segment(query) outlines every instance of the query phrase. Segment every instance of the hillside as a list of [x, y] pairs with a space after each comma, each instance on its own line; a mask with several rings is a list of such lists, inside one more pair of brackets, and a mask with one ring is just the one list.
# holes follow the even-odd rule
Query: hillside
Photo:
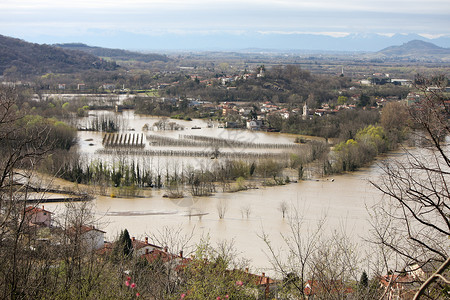
[[77, 50], [97, 56], [110, 58], [116, 60], [134, 60], [146, 62], [157, 61], [161, 61], [166, 62], [169, 60], [167, 56], [153, 53], [147, 54], [125, 50], [96, 47], [89, 46], [85, 44], [79, 43], [70, 43], [66, 44], [55, 44], [55, 46], [65, 49]]
[[419, 40], [413, 40], [398, 46], [391, 46], [377, 52], [377, 54], [387, 57], [391, 57], [415, 59], [433, 59], [450, 60], [450, 48], [443, 48], [431, 43]]
[[72, 73], [92, 69], [112, 70], [118, 67], [116, 63], [103, 60], [93, 55], [84, 52], [58, 48], [53, 46], [30, 43], [19, 39], [4, 36], [0, 35], [0, 75], [20, 77], [24, 77], [49, 73]]

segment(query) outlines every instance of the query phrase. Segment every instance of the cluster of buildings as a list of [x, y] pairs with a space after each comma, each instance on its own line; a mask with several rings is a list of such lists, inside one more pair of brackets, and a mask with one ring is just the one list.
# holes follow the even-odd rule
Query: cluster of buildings
[[307, 103], [304, 103], [303, 107], [299, 108], [289, 108], [279, 104], [275, 104], [269, 101], [258, 104], [259, 108], [255, 105], [241, 104], [227, 102], [223, 102], [217, 106], [222, 110], [222, 117], [236, 116], [245, 122], [247, 129], [254, 130], [271, 130], [265, 124], [267, 119], [271, 116], [278, 116], [282, 119], [288, 119], [293, 116], [297, 115], [305, 119], [311, 118], [313, 116], [324, 116], [337, 113], [340, 109], [351, 109], [355, 108], [355, 105], [340, 105], [335, 108], [331, 108], [328, 104], [324, 104], [322, 107], [313, 109], [308, 107]]
[[364, 79], [360, 80], [360, 84], [369, 86], [370, 85], [377, 85], [392, 84], [402, 86], [412, 87], [413, 83], [413, 81], [409, 79], [400, 79], [392, 78], [391, 79], [390, 74], [384, 73], [374, 73], [366, 79]]
[[[378, 277], [379, 288], [385, 295], [383, 299], [397, 299], [407, 300], [412, 299], [422, 283], [430, 277], [440, 265], [438, 262], [431, 260], [421, 264], [413, 264], [406, 267], [403, 273], [397, 274], [390, 274]], [[147, 236], [143, 241], [131, 236], [132, 254], [134, 257], [146, 259], [150, 264], [156, 261], [164, 263], [175, 271], [179, 271], [190, 263], [192, 259], [184, 256], [183, 251], [180, 251], [176, 254], [169, 252], [167, 246], [160, 246], [150, 243]], [[115, 242], [105, 242], [105, 232], [93, 226], [88, 226], [82, 225], [77, 228], [71, 227], [67, 229], [67, 236], [78, 235], [77, 241], [83, 243], [83, 248], [89, 251], [94, 251], [99, 255], [104, 255], [111, 254], [115, 246]], [[345, 297], [350, 299], [355, 292], [353, 288], [338, 281], [329, 282], [314, 280], [307, 280], [305, 284], [303, 292], [307, 299], [314, 299], [316, 294], [322, 294], [324, 289], [329, 290], [330, 286]], [[25, 221], [30, 227], [35, 229], [44, 228], [53, 228], [53, 213], [45, 209], [45, 207], [29, 206], [25, 209], [24, 215]], [[260, 275], [249, 273], [248, 268], [244, 270], [230, 270], [230, 272], [239, 272], [243, 274], [248, 278], [247, 282], [251, 282], [256, 288], [267, 295], [277, 290], [279, 282], [269, 277], [264, 272]]]
[[[139, 240], [133, 236], [131, 239], [131, 255], [136, 258], [141, 258], [146, 260], [151, 264], [157, 261], [164, 264], [176, 273], [189, 264], [192, 258], [185, 257], [182, 250], [177, 253], [171, 253], [167, 246], [160, 246], [150, 243], [148, 237], [143, 240]], [[107, 242], [105, 239], [106, 232], [94, 226], [81, 225], [76, 227], [70, 227], [66, 229], [65, 235], [68, 239], [69, 244], [78, 242], [85, 251], [94, 251], [98, 256], [111, 255], [115, 246], [115, 242]], [[43, 230], [47, 229], [60, 230], [53, 225], [53, 212], [46, 210], [44, 206], [27, 206], [24, 212], [24, 222], [29, 228], [29, 230]], [[249, 273], [248, 268], [244, 270], [230, 270], [230, 272], [238, 272], [246, 274], [247, 282], [251, 282], [258, 289], [263, 291], [267, 294], [276, 287], [276, 281], [267, 276], [263, 273], [259, 275]]]
[[[33, 230], [38, 231], [48, 229], [54, 232], [63, 233], [62, 235], [68, 238], [69, 242], [76, 237], [77, 241], [80, 241], [85, 249], [90, 250], [96, 250], [104, 247], [105, 237], [106, 232], [94, 226], [81, 225], [76, 227], [72, 226], [64, 230], [54, 225], [53, 214], [51, 211], [46, 210], [44, 206], [40, 207], [36, 206], [27, 206], [24, 211], [24, 221], [30, 231]], [[41, 234], [40, 242], [47, 242], [51, 240], [51, 233], [47, 235]]]

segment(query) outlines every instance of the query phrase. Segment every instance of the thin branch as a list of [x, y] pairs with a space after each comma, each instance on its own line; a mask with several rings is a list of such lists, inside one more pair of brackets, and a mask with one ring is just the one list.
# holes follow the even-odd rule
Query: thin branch
[[[425, 281], [416, 293], [413, 299], [414, 300], [416, 300], [420, 298], [425, 292], [428, 286], [429, 286], [435, 281], [439, 278], [442, 278], [442, 274], [450, 265], [450, 256], [438, 269], [438, 270]], [[447, 283], [450, 283], [445, 279], [443, 280]]]

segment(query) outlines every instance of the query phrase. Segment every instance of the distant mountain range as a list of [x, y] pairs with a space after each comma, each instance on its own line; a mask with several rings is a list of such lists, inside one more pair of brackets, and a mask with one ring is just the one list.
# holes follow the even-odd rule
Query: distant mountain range
[[147, 54], [125, 50], [89, 46], [85, 44], [79, 43], [67, 43], [65, 44], [57, 44], [53, 45], [64, 49], [77, 50], [81, 51], [97, 56], [102, 57], [106, 57], [115, 60], [126, 60], [124, 61], [134, 60], [146, 62], [157, 61], [161, 61], [166, 62], [170, 59], [165, 55], [150, 53], [152, 54]]
[[241, 51], [251, 49], [257, 51], [283, 52], [316, 53], [321, 51], [328, 52], [376, 52], [393, 45], [400, 45], [412, 40], [420, 40], [432, 43], [441, 47], [450, 47], [450, 36], [444, 36], [437, 38], [431, 39], [415, 34], [404, 34], [384, 35], [371, 33], [367, 34], [353, 34], [335, 37], [323, 34], [303, 33], [260, 32], [252, 31], [247, 31], [240, 33], [225, 32], [185, 33], [168, 33], [151, 35], [147, 34], [118, 31], [106, 34], [100, 30], [98, 31], [90, 31], [88, 35], [56, 37], [43, 35], [30, 37], [33, 42], [52, 44], [59, 43], [71, 43], [76, 42], [108, 48], [150, 52], [167, 53], [168, 50], [173, 51]]
[[[80, 43], [58, 44], [53, 46], [36, 44], [13, 38], [0, 35], [0, 75], [10, 75], [25, 76], [40, 75], [48, 73], [73, 73], [92, 69], [113, 70], [118, 67], [114, 61], [107, 60], [99, 58], [98, 56], [107, 57], [113, 60], [135, 60], [147, 62], [158, 60], [159, 61], [168, 61], [169, 59], [166, 55], [154, 54], [146, 54], [124, 50], [88, 46]], [[411, 40], [399, 46], [389, 46], [377, 52], [363, 53], [359, 53], [351, 52], [353, 57], [357, 56], [361, 58], [403, 59], [426, 60], [437, 60], [445, 62], [450, 62], [450, 48], [440, 47], [432, 43], [421, 40]], [[304, 51], [314, 53], [314, 50], [289, 50], [295, 52], [299, 52]], [[259, 49], [249, 49], [243, 52], [255, 52]]]
[[8, 37], [0, 35], [0, 75], [21, 76], [27, 76], [40, 75], [48, 73], [72, 73], [90, 69], [113, 70], [117, 67], [116, 63], [103, 60], [96, 56], [84, 52], [58, 48], [53, 46], [30, 43], [19, 39]]

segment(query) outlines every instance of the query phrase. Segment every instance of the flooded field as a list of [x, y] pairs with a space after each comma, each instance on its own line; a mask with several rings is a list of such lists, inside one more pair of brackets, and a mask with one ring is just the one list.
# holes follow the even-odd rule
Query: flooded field
[[[153, 166], [154, 168], [173, 169], [181, 166], [192, 168], [209, 168], [222, 159], [242, 159], [250, 161], [256, 159], [266, 158], [287, 160], [290, 153], [296, 153], [301, 152], [304, 145], [294, 144], [295, 136], [276, 133], [270, 133], [238, 129], [231, 129], [223, 128], [223, 124], [202, 120], [184, 121], [136, 114], [131, 110], [120, 113], [108, 111], [94, 111], [88, 117], [79, 119], [77, 127], [87, 129], [78, 132], [78, 152], [86, 164], [97, 160], [107, 161], [113, 164], [122, 161], [139, 163]], [[114, 133], [109, 133], [87, 130], [99, 122], [106, 122], [106, 120], [116, 123], [119, 130]], [[110, 144], [123, 144], [125, 139], [129, 139], [134, 136], [139, 136], [139, 142], [142, 146], [114, 146], [105, 145], [105, 140]], [[176, 124], [181, 130], [161, 130], [152, 125], [163, 120], [166, 124]]]
[[[264, 233], [268, 234], [275, 245], [282, 245], [281, 234], [286, 234], [289, 230], [288, 217], [283, 219], [280, 206], [283, 201], [288, 207], [287, 215], [291, 215], [295, 209], [305, 220], [305, 232], [319, 220], [326, 216], [326, 233], [336, 229], [344, 229], [357, 243], [366, 237], [370, 229], [366, 207], [380, 199], [380, 194], [368, 182], [368, 178], [375, 178], [380, 169], [375, 165], [369, 168], [350, 174], [291, 183], [284, 186], [266, 187], [233, 193], [224, 193], [218, 192], [208, 197], [194, 197], [185, 192], [185, 198], [171, 199], [163, 197], [165, 190], [147, 189], [138, 198], [113, 198], [99, 195], [93, 202], [93, 208], [98, 220], [99, 226], [106, 231], [108, 240], [114, 239], [122, 229], [127, 228], [132, 236], [143, 239], [146, 235], [151, 238], [158, 235], [162, 228], [167, 227], [194, 233], [193, 244], [208, 235], [212, 242], [224, 240], [233, 241], [237, 250], [244, 257], [250, 259], [255, 270], [269, 272], [270, 266], [265, 253], [266, 247], [260, 236]], [[156, 123], [160, 118], [136, 115], [132, 112], [123, 112], [123, 121], [126, 125], [124, 131], [157, 135], [165, 137], [176, 138], [180, 135], [194, 134], [198, 136], [232, 139], [238, 141], [279, 144], [293, 144], [294, 136], [275, 133], [252, 132], [244, 130], [233, 130], [215, 127], [208, 128], [208, 123], [197, 119], [191, 122], [175, 120], [186, 128], [181, 131], [142, 131], [143, 125]], [[101, 157], [103, 133], [82, 130], [79, 134], [79, 148], [82, 154], [90, 158]], [[197, 165], [204, 163], [212, 164], [215, 160], [207, 158], [171, 156], [173, 157], [148, 157], [156, 163], [162, 165], [176, 167], [184, 164]], [[64, 204], [47, 204], [48, 209], [59, 211], [64, 210]], [[255, 150], [229, 147], [228, 151], [261, 151]], [[151, 145], [147, 142], [144, 149], [150, 150], [164, 147]], [[219, 219], [219, 209], [224, 213], [224, 217]], [[280, 152], [284, 149], [273, 149], [269, 151]], [[196, 150], [203, 148], [196, 146]], [[182, 146], [186, 149], [193, 148]]]
[[[194, 232], [193, 244], [208, 234], [214, 243], [223, 240], [234, 241], [236, 249], [245, 257], [252, 261], [252, 265], [259, 270], [269, 271], [270, 265], [265, 254], [265, 244], [259, 236], [265, 233], [269, 235], [275, 245], [282, 243], [280, 234], [285, 234], [289, 232], [288, 218], [283, 219], [279, 208], [282, 201], [289, 205], [288, 216], [294, 209], [298, 210], [305, 220], [305, 234], [309, 226], [314, 226], [316, 222], [325, 216], [327, 220], [326, 232], [342, 228], [359, 243], [367, 236], [370, 229], [366, 207], [380, 199], [380, 195], [366, 180], [376, 175], [378, 168], [374, 167], [356, 173], [336, 176], [334, 180], [306, 181], [289, 184], [285, 186], [269, 187], [233, 193], [218, 193], [209, 197], [193, 197], [189, 195], [181, 199], [163, 198], [164, 190], [148, 191], [143, 198], [115, 198], [100, 196], [93, 201], [93, 208], [98, 219], [99, 226], [105, 230], [109, 240], [114, 239], [122, 229], [127, 228], [131, 235], [144, 239], [145, 235], [151, 238], [166, 226], [175, 229], [183, 228], [185, 233]], [[64, 209], [64, 204], [49, 204], [45, 205], [49, 209], [59, 211]], [[220, 219], [218, 213], [218, 207], [222, 202], [226, 207], [224, 218]]]

